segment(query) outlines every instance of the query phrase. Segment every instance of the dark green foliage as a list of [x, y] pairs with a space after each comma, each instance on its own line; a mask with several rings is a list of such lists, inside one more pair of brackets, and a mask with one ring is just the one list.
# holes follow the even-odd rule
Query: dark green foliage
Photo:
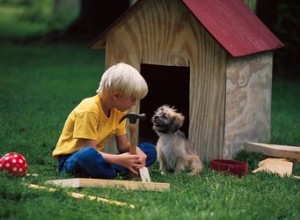
[[275, 69], [274, 74], [285, 78], [294, 79], [300, 79], [300, 68], [298, 64], [300, 56], [299, 52], [300, 42], [300, 38], [299, 34], [300, 28], [300, 5], [298, 1], [269, 0], [268, 1], [262, 0], [257, 0], [257, 8], [256, 13], [258, 16], [264, 23], [285, 45], [285, 47], [275, 52], [274, 61], [274, 65]]

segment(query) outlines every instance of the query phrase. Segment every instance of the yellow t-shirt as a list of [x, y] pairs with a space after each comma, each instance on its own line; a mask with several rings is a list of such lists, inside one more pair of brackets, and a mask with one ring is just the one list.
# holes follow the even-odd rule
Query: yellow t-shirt
[[111, 110], [110, 117], [108, 118], [103, 111], [102, 108], [99, 95], [94, 96], [89, 98], [84, 99], [69, 115], [66, 121], [60, 137], [57, 144], [55, 149], [52, 153], [53, 157], [57, 158], [57, 156], [62, 155], [71, 154], [77, 151], [83, 147], [82, 139], [87, 139], [96, 140], [98, 150], [102, 150], [106, 142], [110, 136], [115, 135], [119, 136], [126, 134], [126, 120], [120, 123], [118, 122], [125, 113], [117, 110], [115, 108]]

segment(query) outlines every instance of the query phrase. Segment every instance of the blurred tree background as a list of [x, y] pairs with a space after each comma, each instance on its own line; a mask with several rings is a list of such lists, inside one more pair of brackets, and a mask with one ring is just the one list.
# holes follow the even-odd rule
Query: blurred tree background
[[[0, 0], [0, 12], [1, 16], [0, 23], [0, 38], [19, 40], [23, 42], [43, 39], [52, 40], [64, 40], [68, 39], [82, 41], [82, 40], [87, 41], [93, 39], [99, 34], [129, 8], [131, 0]], [[15, 27], [8, 27], [12, 21]], [[23, 30], [28, 28], [28, 31]]]
[[[132, 5], [137, 0], [0, 0], [0, 12], [1, 16], [0, 23], [0, 39], [9, 39], [23, 42], [42, 41], [55, 41], [59, 40], [84, 42], [88, 43], [94, 39]], [[294, 79], [300, 79], [299, 52], [300, 38], [299, 34], [300, 22], [300, 1], [272, 0], [244, 0], [272, 32], [285, 44], [285, 48], [274, 52], [274, 75]], [[16, 21], [10, 26], [10, 20]]]
[[276, 52], [274, 58], [274, 68], [276, 71], [275, 73], [283, 76], [287, 78], [296, 79], [300, 79], [300, 67], [299, 63], [300, 57], [299, 51], [300, 47], [300, 1], [272, 0], [257, 0], [256, 11], [257, 16], [261, 19], [276, 36], [285, 44], [285, 48], [282, 49]]

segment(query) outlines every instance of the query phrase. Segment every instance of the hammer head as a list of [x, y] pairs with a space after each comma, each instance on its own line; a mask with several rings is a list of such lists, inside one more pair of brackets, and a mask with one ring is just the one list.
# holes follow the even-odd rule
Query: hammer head
[[121, 123], [123, 120], [128, 118], [130, 123], [130, 124], [134, 124], [136, 123], [138, 119], [140, 119], [144, 120], [146, 117], [146, 115], [144, 113], [140, 114], [136, 114], [128, 113], [130, 114], [126, 114], [120, 119], [119, 123]]

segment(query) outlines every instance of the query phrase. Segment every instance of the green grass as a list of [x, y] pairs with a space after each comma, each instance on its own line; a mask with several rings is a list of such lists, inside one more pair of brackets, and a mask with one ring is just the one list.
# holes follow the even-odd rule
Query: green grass
[[272, 140], [273, 143], [282, 144], [287, 144], [296, 146], [300, 146], [300, 133], [299, 135], [300, 127], [300, 104], [299, 100], [300, 94], [300, 81], [290, 81], [278, 79], [274, 79], [273, 87], [272, 106], [272, 124], [271, 128]]
[[[66, 118], [72, 108], [83, 98], [93, 95], [98, 85], [101, 74], [104, 69], [104, 51], [95, 51], [88, 49], [88, 45], [59, 43], [22, 45], [0, 40], [0, 156], [13, 151], [19, 152], [26, 157], [29, 165], [28, 172], [39, 176], [29, 176], [22, 178], [10, 177], [0, 172], [0, 219], [128, 219], [272, 219], [300, 219], [300, 189], [299, 180], [265, 173], [254, 174], [250, 173], [242, 178], [224, 175], [211, 171], [206, 162], [204, 172], [198, 177], [190, 177], [186, 173], [163, 176], [159, 174], [157, 163], [151, 169], [153, 182], [167, 182], [171, 184], [171, 190], [166, 192], [152, 192], [132, 191], [110, 188], [61, 189], [55, 192], [30, 189], [25, 186], [30, 183], [42, 185], [48, 180], [69, 177], [57, 174], [57, 161], [51, 157], [51, 153], [57, 141]], [[272, 143], [300, 146], [299, 104], [300, 82], [275, 79], [273, 83], [272, 112]], [[106, 204], [101, 202], [73, 199], [66, 194], [71, 191], [120, 201], [135, 205], [135, 209]], [[242, 151], [237, 155], [237, 159], [248, 162], [250, 170], [255, 169], [259, 161], [266, 156]], [[294, 174], [300, 175], [299, 163], [294, 163]], [[24, 32], [20, 31], [20, 36], [24, 37]], [[33, 34], [35, 30], [26, 30]], [[0, 36], [2, 26], [0, 21]]]
[[92, 51], [86, 47], [74, 45], [65, 45], [61, 44], [49, 45], [38, 44], [29, 46], [15, 45], [7, 43], [0, 43], [1, 47], [0, 60], [6, 62], [1, 62], [1, 68], [0, 82], [1, 88], [0, 101], [0, 119], [1, 129], [0, 133], [2, 150], [14, 150], [26, 150], [25, 156], [38, 153], [43, 154], [45, 147], [54, 146], [57, 138], [57, 132], [62, 129], [63, 123], [69, 112], [83, 97], [94, 94], [99, 82], [100, 77], [103, 70], [103, 51]]

